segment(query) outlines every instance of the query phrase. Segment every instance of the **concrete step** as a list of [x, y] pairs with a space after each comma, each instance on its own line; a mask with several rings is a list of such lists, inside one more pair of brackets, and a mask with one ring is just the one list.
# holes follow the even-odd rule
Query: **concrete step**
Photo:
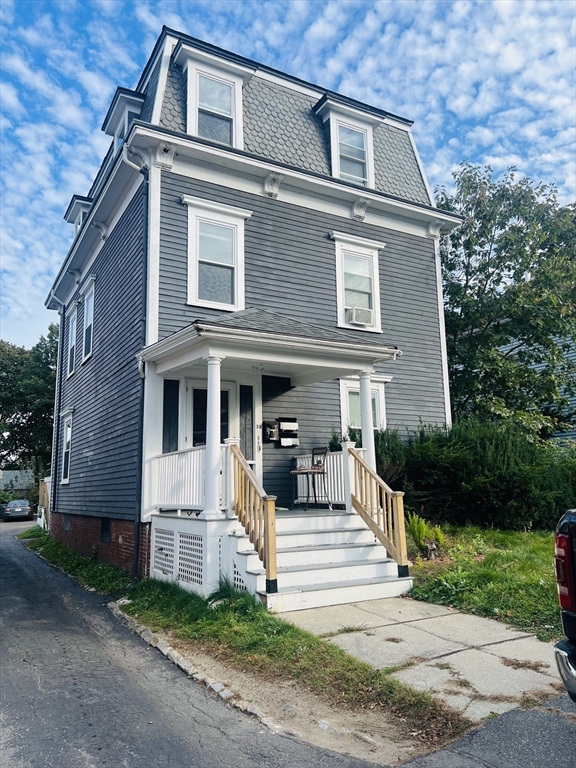
[[258, 593], [264, 604], [274, 613], [294, 611], [333, 605], [338, 605], [376, 599], [398, 596], [407, 592], [411, 589], [413, 581], [411, 577], [401, 578], [390, 576], [378, 579], [360, 579], [328, 583], [320, 585], [314, 584], [298, 589], [282, 588], [277, 594], [266, 594], [263, 589]]
[[[277, 548], [277, 564], [279, 568], [287, 566], [305, 566], [309, 567], [313, 564], [340, 563], [351, 562], [355, 563], [383, 559], [387, 554], [381, 544], [372, 541], [368, 543], [342, 543], [318, 546], [319, 545], [300, 546], [285, 548]], [[237, 552], [239, 556], [246, 558], [246, 569], [259, 568], [259, 557], [252, 547], [251, 549]]]
[[[278, 567], [278, 582], [281, 588], [297, 587], [301, 588], [311, 585], [321, 585], [333, 582], [346, 582], [366, 579], [379, 580], [386, 577], [397, 575], [397, 565], [395, 561], [389, 558], [364, 562], [320, 563], [311, 563], [303, 565]], [[247, 574], [260, 575], [264, 570], [259, 567], [247, 570]]]

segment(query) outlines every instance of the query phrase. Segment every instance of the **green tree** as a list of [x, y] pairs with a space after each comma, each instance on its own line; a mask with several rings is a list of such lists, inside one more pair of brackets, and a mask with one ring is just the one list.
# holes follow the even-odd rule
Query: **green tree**
[[566, 352], [576, 344], [576, 203], [563, 207], [558, 204], [555, 187], [515, 176], [514, 169], [509, 169], [500, 180], [494, 181], [492, 169], [463, 163], [455, 174], [455, 192], [448, 192], [444, 186], [436, 190], [437, 204], [442, 209], [458, 213], [464, 217], [463, 224], [442, 241], [441, 251], [444, 283], [446, 328], [452, 404], [454, 416], [474, 414], [490, 418], [511, 418], [544, 436], [565, 428], [575, 414], [568, 411], [568, 397], [576, 392], [576, 366], [567, 360]]
[[38, 343], [29, 350], [0, 340], [0, 467], [16, 466], [33, 468], [37, 475], [47, 472], [50, 466], [58, 342], [58, 325], [50, 324], [47, 337], [41, 337]]

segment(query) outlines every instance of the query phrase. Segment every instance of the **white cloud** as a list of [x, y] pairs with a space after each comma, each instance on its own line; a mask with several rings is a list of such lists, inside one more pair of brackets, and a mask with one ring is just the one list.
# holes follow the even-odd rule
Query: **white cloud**
[[16, 88], [10, 83], [0, 83], [0, 101], [4, 110], [12, 113], [16, 117], [21, 117], [25, 112], [25, 110], [19, 99], [18, 92]]

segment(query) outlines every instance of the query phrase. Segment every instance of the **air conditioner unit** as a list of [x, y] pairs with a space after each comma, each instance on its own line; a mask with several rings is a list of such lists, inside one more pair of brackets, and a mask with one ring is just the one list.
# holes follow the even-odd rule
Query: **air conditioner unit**
[[356, 307], [345, 308], [345, 316], [346, 322], [356, 325], [369, 326], [373, 325], [373, 310], [371, 309]]

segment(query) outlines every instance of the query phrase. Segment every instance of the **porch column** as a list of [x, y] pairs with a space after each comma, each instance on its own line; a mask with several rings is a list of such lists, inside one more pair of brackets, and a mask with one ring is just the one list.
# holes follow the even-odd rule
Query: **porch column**
[[359, 377], [360, 379], [360, 397], [361, 415], [362, 445], [366, 450], [364, 458], [367, 464], [376, 472], [376, 462], [372, 412], [371, 379], [370, 373], [366, 372], [362, 372]]
[[211, 519], [223, 517], [220, 507], [220, 419], [221, 397], [221, 357], [209, 356], [205, 358], [207, 365], [207, 394], [206, 437], [204, 484], [205, 488], [204, 507], [198, 518], [204, 519]]

